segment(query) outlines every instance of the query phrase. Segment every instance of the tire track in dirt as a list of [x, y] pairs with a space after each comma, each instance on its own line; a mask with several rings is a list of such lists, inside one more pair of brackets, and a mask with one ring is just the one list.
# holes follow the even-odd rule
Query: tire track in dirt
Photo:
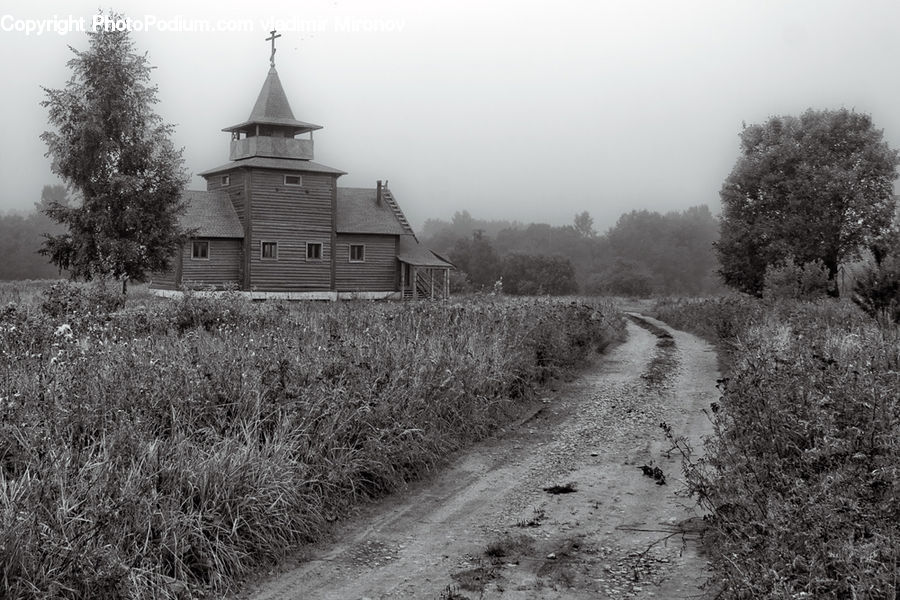
[[[543, 409], [502, 435], [460, 453], [447, 469], [405, 491], [363, 509], [359, 516], [338, 527], [333, 540], [304, 549], [277, 572], [249, 586], [237, 597], [258, 600], [343, 600], [401, 598], [495, 598], [499, 599], [574, 598], [698, 598], [706, 575], [706, 562], [697, 552], [694, 501], [679, 496], [680, 457], [667, 455], [668, 445], [658, 424], [664, 421], [696, 443], [710, 428], [703, 411], [718, 398], [715, 386], [718, 376], [715, 351], [703, 341], [642, 316], [672, 336], [660, 338], [630, 322], [628, 339], [580, 376], [544, 399]], [[641, 474], [641, 466], [658, 467], [666, 477], [667, 486]], [[572, 482], [576, 492], [552, 495], [543, 489]]]

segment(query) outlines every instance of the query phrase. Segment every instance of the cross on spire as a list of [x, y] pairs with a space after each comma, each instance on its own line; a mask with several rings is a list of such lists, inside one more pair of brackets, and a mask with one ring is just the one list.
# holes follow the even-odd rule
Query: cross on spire
[[270, 37], [266, 38], [266, 41], [271, 41], [271, 47], [270, 64], [274, 69], [275, 63], [274, 59], [276, 50], [275, 45], [275, 39], [282, 37], [281, 34], [276, 34], [276, 30], [273, 29], [270, 33]]

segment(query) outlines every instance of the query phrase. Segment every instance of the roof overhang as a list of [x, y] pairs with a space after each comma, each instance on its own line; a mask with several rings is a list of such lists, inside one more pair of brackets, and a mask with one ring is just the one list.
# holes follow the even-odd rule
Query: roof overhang
[[220, 166], [198, 173], [199, 176], [206, 176], [241, 168], [254, 168], [327, 174], [339, 176], [347, 174], [346, 172], [311, 161], [292, 159], [261, 157], [252, 157], [230, 162]]
[[400, 236], [398, 248], [397, 258], [402, 262], [418, 267], [451, 269], [455, 269], [455, 265], [443, 259], [431, 250], [419, 242], [411, 235]]
[[277, 127], [290, 128], [295, 135], [321, 129], [323, 126], [293, 119], [271, 118], [264, 118], [250, 120], [221, 129], [226, 132], [247, 131], [253, 131], [256, 125], [277, 126]]

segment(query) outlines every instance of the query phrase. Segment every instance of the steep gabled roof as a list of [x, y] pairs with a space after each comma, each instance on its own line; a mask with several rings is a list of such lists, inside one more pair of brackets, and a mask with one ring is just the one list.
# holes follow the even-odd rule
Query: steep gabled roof
[[322, 126], [297, 120], [295, 118], [275, 67], [273, 66], [269, 71], [266, 79], [261, 89], [255, 104], [247, 121], [223, 129], [223, 131], [233, 131], [247, 129], [250, 125], [258, 124], [292, 126], [295, 134], [321, 129]]
[[186, 210], [179, 220], [181, 227], [192, 232], [195, 237], [229, 238], [244, 238], [243, 228], [235, 211], [230, 201], [224, 193], [216, 191], [185, 190], [182, 197], [186, 204]]
[[400, 236], [397, 258], [401, 261], [415, 266], [432, 267], [455, 268], [453, 264], [439, 257], [439, 256], [416, 240], [414, 236], [408, 234]]
[[210, 175], [241, 167], [254, 167], [271, 169], [321, 173], [343, 175], [346, 173], [337, 169], [306, 160], [265, 157], [254, 156], [254, 157], [233, 161], [205, 171], [197, 174], [201, 176]]
[[377, 198], [377, 190], [366, 188], [347, 188], [339, 187], [337, 191], [337, 208], [336, 229], [338, 233], [380, 234], [395, 235], [402, 235], [408, 233], [397, 217], [389, 204], [384, 200], [379, 204]]

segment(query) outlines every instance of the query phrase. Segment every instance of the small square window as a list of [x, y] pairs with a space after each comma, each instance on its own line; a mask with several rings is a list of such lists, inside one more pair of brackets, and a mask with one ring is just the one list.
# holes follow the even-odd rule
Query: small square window
[[365, 246], [361, 244], [351, 244], [349, 248], [350, 250], [350, 256], [349, 258], [350, 262], [365, 262]]
[[298, 175], [284, 175], [284, 184], [290, 186], [302, 186], [302, 177]]
[[306, 256], [307, 260], [322, 260], [323, 243], [315, 243], [311, 242], [306, 244]]
[[191, 258], [197, 260], [209, 260], [209, 242], [205, 241], [192, 241], [192, 253]]
[[225, 175], [221, 176], [221, 186], [225, 187], [230, 185], [230, 175]]
[[268, 260], [278, 260], [278, 247], [277, 242], [270, 242], [263, 241], [261, 244], [261, 259]]

